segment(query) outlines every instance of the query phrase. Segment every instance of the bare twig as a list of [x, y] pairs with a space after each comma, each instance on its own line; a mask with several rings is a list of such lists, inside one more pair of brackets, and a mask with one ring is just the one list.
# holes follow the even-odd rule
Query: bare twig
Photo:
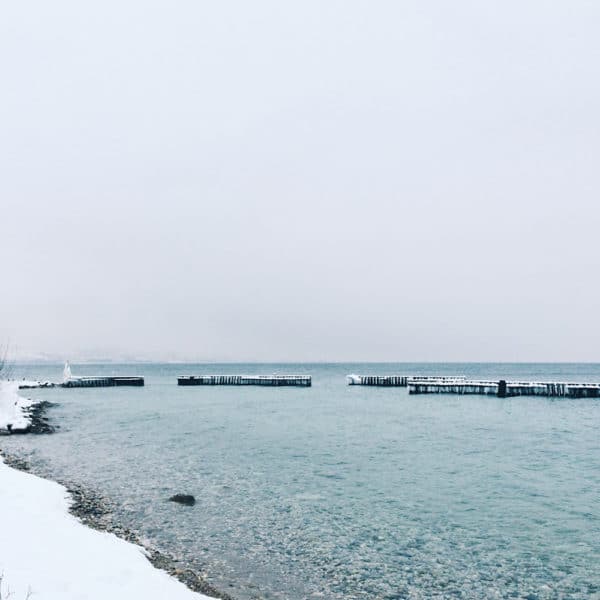
[[10, 361], [11, 348], [11, 344], [9, 340], [4, 343], [0, 345], [0, 378], [5, 379], [11, 379], [13, 375], [15, 364], [14, 360]]
[[[4, 579], [4, 573], [0, 573], [0, 600], [7, 600], [15, 595], [14, 594], [7, 585], [5, 588], [3, 585]], [[33, 595], [33, 591], [29, 585], [25, 599], [26, 600], [30, 600]]]
[[0, 600], [7, 600], [13, 595], [7, 585], [5, 593], [3, 590], [4, 577], [4, 573], [0, 573]]

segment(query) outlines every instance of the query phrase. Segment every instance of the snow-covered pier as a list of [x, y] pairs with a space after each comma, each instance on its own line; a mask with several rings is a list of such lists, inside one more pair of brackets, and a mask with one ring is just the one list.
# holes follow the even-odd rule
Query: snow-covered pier
[[535, 396], [577, 398], [600, 398], [600, 383], [539, 382], [524, 382], [500, 380], [496, 381], [464, 380], [449, 381], [433, 380], [428, 381], [410, 380], [408, 384], [409, 394], [432, 394], [436, 393], [465, 394], [492, 395], [500, 397]]
[[408, 378], [405, 376], [392, 375], [384, 376], [371, 376], [347, 375], [347, 381], [348, 385], [380, 386], [385, 387], [406, 387]]
[[[557, 382], [506, 382], [506, 396], [524, 396], [528, 395], [561, 397], [580, 398], [590, 397], [591, 398], [596, 398], [600, 397], [600, 383], [579, 383]], [[498, 395], [502, 397], [504, 383], [500, 380], [499, 385]]]
[[241, 386], [246, 385], [271, 386], [289, 386], [310, 387], [312, 384], [312, 376], [287, 375], [255, 376], [239, 375], [193, 375], [178, 377], [178, 385], [183, 386], [222, 385], [237, 385]]
[[366, 375], [368, 376], [351, 374], [347, 376], [347, 381], [348, 385], [378, 386], [381, 387], [405, 387], [413, 382], [425, 383], [431, 381], [436, 382], [449, 383], [464, 382], [466, 377], [460, 376], [416, 376], [394, 375], [386, 375], [382, 376]]
[[352, 374], [347, 376], [347, 385], [354, 385], [388, 387], [408, 387], [409, 394], [462, 394], [491, 395], [501, 397], [534, 396], [580, 398], [600, 398], [600, 383], [539, 382], [496, 380], [468, 380], [464, 375], [446, 376], [416, 375], [412, 376], [402, 375], [362, 375]]
[[73, 376], [71, 371], [70, 364], [67, 362], [64, 369], [63, 382], [60, 386], [66, 388], [86, 388], [109, 387], [131, 386], [138, 387], [144, 386], [144, 377], [136, 376]]
[[64, 381], [60, 387], [71, 388], [109, 387], [128, 386], [144, 386], [144, 377], [118, 376], [111, 376], [109, 377], [75, 377]]
[[409, 382], [408, 387], [409, 394], [432, 394], [439, 393], [462, 394], [498, 395], [498, 382], [488, 381], [473, 381], [462, 378], [445, 378], [445, 380], [431, 378], [428, 380], [420, 380], [414, 379]]

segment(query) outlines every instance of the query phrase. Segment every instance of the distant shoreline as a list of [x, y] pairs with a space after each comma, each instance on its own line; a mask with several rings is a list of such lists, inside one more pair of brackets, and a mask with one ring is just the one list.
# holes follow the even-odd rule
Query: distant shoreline
[[[175, 366], [182, 365], [198, 365], [202, 366], [221, 365], [371, 365], [506, 365], [600, 365], [600, 361], [549, 361], [545, 360], [539, 361], [530, 360], [524, 361], [489, 360], [482, 361], [470, 360], [402, 360], [395, 361], [385, 360], [302, 360], [295, 361], [289, 360], [221, 360], [200, 361], [188, 360], [183, 361], [159, 360], [117, 360], [107, 359], [79, 360], [75, 359], [70, 361], [72, 365], [81, 366], [99, 366], [146, 365], [150, 366], [161, 365]], [[15, 360], [10, 367], [51, 367], [56, 366], [62, 368], [65, 360]]]

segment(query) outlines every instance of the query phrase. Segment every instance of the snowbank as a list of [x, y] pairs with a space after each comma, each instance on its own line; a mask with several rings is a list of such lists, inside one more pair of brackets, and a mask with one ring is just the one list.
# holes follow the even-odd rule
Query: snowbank
[[31, 420], [27, 410], [36, 402], [18, 396], [19, 382], [14, 382], [0, 381], [0, 432], [9, 430], [14, 431], [20, 431], [27, 430], [31, 424]]
[[40, 600], [201, 600], [208, 597], [193, 592], [163, 571], [157, 570], [148, 562], [141, 547], [126, 542], [111, 534], [87, 528], [68, 513], [69, 497], [65, 488], [60, 485], [8, 467], [0, 457], [0, 574], [4, 574], [3, 593], [9, 588], [13, 600], [24, 600], [30, 590], [32, 598]]

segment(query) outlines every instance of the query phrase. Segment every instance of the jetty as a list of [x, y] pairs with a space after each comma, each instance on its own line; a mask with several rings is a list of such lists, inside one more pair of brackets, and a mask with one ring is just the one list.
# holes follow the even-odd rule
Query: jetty
[[191, 375], [189, 376], [180, 376], [177, 381], [179, 386], [198, 386], [233, 385], [242, 386], [246, 385], [265, 386], [286, 386], [309, 387], [313, 384], [311, 376], [290, 375], [276, 375], [266, 376], [260, 375], [256, 376], [250, 375]]
[[63, 381], [60, 386], [64, 388], [87, 388], [110, 387], [130, 386], [139, 387], [144, 386], [144, 377], [134, 376], [73, 376], [71, 370], [70, 365], [67, 361], [64, 368]]
[[438, 393], [492, 395], [502, 398], [524, 396], [536, 396], [574, 398], [600, 398], [600, 383], [545, 382], [494, 380], [477, 380], [447, 381], [437, 380], [421, 381], [414, 379], [407, 383], [409, 394], [433, 394]]
[[494, 380], [469, 380], [463, 375], [444, 376], [426, 375], [363, 375], [351, 374], [347, 376], [347, 385], [377, 386], [382, 387], [407, 387], [409, 394], [465, 394], [488, 395], [500, 397], [535, 396], [577, 398], [600, 398], [600, 383], [549, 382]]
[[382, 376], [368, 375], [360, 375], [352, 374], [347, 376], [347, 381], [348, 385], [376, 386], [383, 387], [407, 387], [412, 382], [426, 383], [429, 382], [460, 383], [467, 379], [463, 376], [426, 376], [386, 375]]
[[139, 387], [144, 386], [144, 377], [133, 376], [120, 376], [98, 377], [91, 376], [93, 377], [73, 377], [63, 382], [60, 386], [64, 388], [87, 388], [110, 387], [130, 386]]

